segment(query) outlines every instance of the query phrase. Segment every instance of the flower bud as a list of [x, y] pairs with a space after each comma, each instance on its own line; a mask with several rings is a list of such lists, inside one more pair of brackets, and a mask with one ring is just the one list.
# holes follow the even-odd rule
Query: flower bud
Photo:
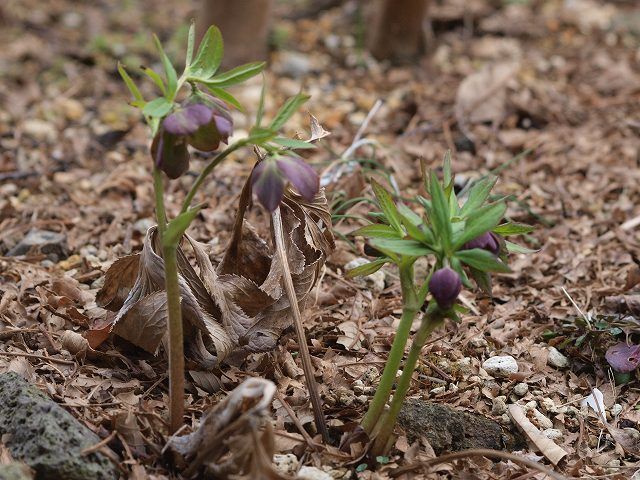
[[491, 232], [487, 232], [483, 234], [464, 244], [462, 248], [464, 250], [474, 249], [477, 248], [486, 250], [490, 252], [495, 255], [498, 255], [500, 251], [500, 244], [499, 237], [495, 233]]
[[462, 288], [462, 283], [460, 277], [457, 272], [447, 267], [445, 267], [434, 272], [429, 282], [429, 290], [440, 308], [446, 310], [452, 307]]

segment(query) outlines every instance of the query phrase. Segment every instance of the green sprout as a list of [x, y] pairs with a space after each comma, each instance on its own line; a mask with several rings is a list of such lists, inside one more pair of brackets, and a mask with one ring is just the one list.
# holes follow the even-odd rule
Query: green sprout
[[[407, 392], [422, 349], [431, 332], [443, 324], [447, 318], [457, 321], [465, 309], [456, 302], [462, 288], [473, 288], [472, 279], [478, 287], [487, 293], [491, 292], [491, 273], [509, 273], [506, 258], [509, 252], [525, 253], [531, 251], [505, 240], [506, 236], [532, 232], [531, 226], [502, 221], [507, 207], [504, 198], [492, 201], [490, 195], [497, 179], [489, 176], [481, 178], [468, 190], [465, 202], [461, 204], [455, 193], [449, 153], [444, 159], [443, 180], [439, 180], [434, 171], [425, 176], [425, 188], [430, 198], [417, 196], [416, 200], [424, 212], [420, 215], [400, 202], [395, 202], [390, 193], [373, 179], [371, 183], [380, 211], [372, 214], [378, 221], [357, 230], [352, 234], [368, 238], [370, 243], [383, 256], [347, 272], [349, 276], [370, 275], [388, 263], [394, 264], [399, 268], [403, 307], [400, 323], [377, 390], [362, 421], [362, 426], [372, 439], [372, 455], [377, 456], [386, 454], [389, 449], [396, 420]], [[401, 364], [413, 321], [427, 300], [427, 306], [419, 328], [415, 335], [389, 408], [385, 413], [385, 408]], [[431, 259], [431, 268], [426, 278], [416, 280], [413, 266], [421, 256]]]

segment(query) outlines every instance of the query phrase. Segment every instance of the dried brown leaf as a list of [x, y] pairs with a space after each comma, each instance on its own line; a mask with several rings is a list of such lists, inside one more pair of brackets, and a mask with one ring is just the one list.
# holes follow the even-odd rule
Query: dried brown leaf
[[104, 285], [98, 292], [96, 296], [96, 305], [112, 311], [116, 311], [121, 308], [131, 289], [135, 284], [139, 268], [140, 254], [134, 254], [117, 259], [106, 272]]

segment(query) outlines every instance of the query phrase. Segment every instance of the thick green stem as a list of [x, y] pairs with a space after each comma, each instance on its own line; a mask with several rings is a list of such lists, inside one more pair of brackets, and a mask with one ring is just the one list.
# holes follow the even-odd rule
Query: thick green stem
[[372, 454], [376, 456], [385, 454], [389, 447], [389, 441], [394, 429], [398, 415], [411, 384], [412, 376], [416, 367], [421, 351], [427, 339], [434, 329], [442, 324], [444, 318], [440, 310], [436, 308], [434, 311], [425, 314], [420, 327], [416, 333], [408, 356], [403, 367], [403, 371], [394, 394], [389, 411], [382, 422], [376, 436], [372, 450]]
[[163, 198], [164, 188], [162, 173], [159, 169], [155, 168], [153, 170], [153, 180], [155, 200], [156, 218], [160, 239], [161, 241], [166, 227], [166, 215]]
[[400, 277], [404, 308], [398, 329], [376, 392], [362, 421], [362, 428], [371, 435], [384, 410], [396, 378], [397, 373], [400, 366], [413, 321], [420, 307], [413, 283], [413, 263], [405, 263], [400, 265]]
[[163, 246], [163, 254], [165, 269], [165, 286], [167, 298], [169, 341], [169, 380], [170, 434], [174, 433], [183, 425], [184, 407], [184, 375], [183, 330], [181, 310], [181, 298], [178, 278], [177, 259], [177, 249], [175, 245]]
[[234, 143], [221, 152], [202, 170], [184, 199], [180, 213], [186, 212], [189, 208], [198, 190], [206, 178], [220, 162], [233, 152], [247, 144], [247, 140], [245, 139]]

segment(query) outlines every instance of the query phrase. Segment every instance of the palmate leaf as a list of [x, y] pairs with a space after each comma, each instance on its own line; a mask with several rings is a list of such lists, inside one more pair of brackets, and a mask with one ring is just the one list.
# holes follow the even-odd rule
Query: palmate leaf
[[482, 206], [489, 196], [497, 181], [497, 177], [487, 177], [476, 182], [471, 188], [469, 192], [468, 198], [461, 210], [461, 215], [466, 216]]
[[300, 93], [286, 100], [270, 124], [270, 128], [277, 131], [281, 129], [284, 125], [293, 115], [311, 96]]
[[163, 66], [164, 67], [167, 84], [167, 96], [172, 99], [175, 96], [177, 88], [177, 74], [175, 69], [172, 63], [166, 54], [158, 37], [154, 34], [154, 40], [158, 51], [160, 55]]
[[461, 234], [455, 241], [453, 247], [455, 249], [462, 247], [465, 243], [493, 229], [500, 221], [506, 211], [506, 204], [503, 202], [498, 202], [493, 204], [487, 205], [475, 211], [471, 217], [466, 222], [465, 227]]
[[534, 227], [520, 223], [510, 222], [500, 225], [499, 225], [492, 230], [493, 232], [502, 236], [510, 236], [515, 235], [526, 234], [534, 231]]
[[505, 241], [505, 245], [509, 253], [515, 253], [526, 254], [535, 253], [539, 251], [539, 250], [530, 249], [509, 241]]
[[124, 67], [120, 62], [117, 66], [118, 71], [126, 85], [129, 90], [135, 99], [134, 106], [138, 106], [139, 108], [143, 108], [146, 103], [141, 93], [135, 83], [129, 75]]
[[209, 80], [216, 72], [221, 64], [224, 52], [223, 39], [220, 31], [216, 26], [212, 25], [207, 30], [203, 38], [193, 63], [188, 66], [188, 75], [196, 79], [205, 80]]
[[443, 249], [447, 252], [451, 249], [452, 237], [452, 229], [449, 214], [449, 203], [447, 199], [443, 188], [436, 175], [432, 172], [430, 176], [430, 180], [431, 208], [431, 219], [436, 237], [441, 239]]
[[265, 62], [255, 62], [242, 65], [213, 77], [205, 81], [196, 78], [195, 80], [209, 87], [225, 88], [242, 82], [262, 72], [265, 66]]
[[414, 240], [396, 239], [375, 239], [371, 241], [372, 246], [378, 249], [384, 253], [389, 252], [396, 254], [412, 257], [418, 257], [432, 254], [435, 252], [420, 242]]
[[368, 238], [377, 239], [401, 239], [400, 234], [392, 227], [387, 225], [381, 224], [372, 224], [360, 228], [355, 231], [351, 233], [351, 235], [358, 236], [363, 236]]
[[213, 95], [231, 105], [243, 113], [244, 110], [238, 100], [232, 95], [222, 88], [207, 86], [206, 87]]
[[159, 118], [163, 117], [169, 113], [173, 107], [173, 104], [164, 97], [159, 97], [145, 104], [144, 108], [142, 109], [142, 113], [147, 116], [152, 117]]
[[510, 273], [511, 271], [507, 265], [500, 261], [491, 253], [485, 250], [475, 248], [477, 249], [465, 250], [459, 251], [455, 253], [455, 257], [465, 264], [473, 268], [475, 268], [481, 271], [487, 272]]

